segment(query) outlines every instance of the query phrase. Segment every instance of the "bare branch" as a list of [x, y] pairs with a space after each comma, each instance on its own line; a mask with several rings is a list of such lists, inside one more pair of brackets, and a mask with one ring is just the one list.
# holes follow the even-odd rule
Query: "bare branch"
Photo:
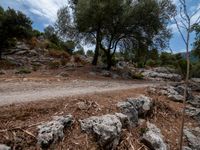
[[179, 33], [180, 33], [183, 40], [185, 44], [187, 44], [186, 40], [183, 34], [177, 21], [175, 17], [174, 16], [174, 20], [178, 29]]

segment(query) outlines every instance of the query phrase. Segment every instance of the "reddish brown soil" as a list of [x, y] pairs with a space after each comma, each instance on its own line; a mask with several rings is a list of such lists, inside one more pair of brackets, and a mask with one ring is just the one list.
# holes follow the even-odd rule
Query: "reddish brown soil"
[[[164, 97], [151, 94], [151, 95], [147, 93], [145, 89], [135, 89], [133, 90], [118, 91], [112, 92], [99, 94], [95, 94], [82, 96], [76, 96], [59, 99], [21, 104], [0, 107], [0, 143], [3, 143], [13, 147], [13, 149], [22, 149], [26, 150], [28, 149], [32, 150], [37, 149], [37, 142], [35, 138], [37, 135], [37, 124], [46, 121], [50, 121], [52, 116], [56, 115], [60, 115], [71, 114], [75, 117], [75, 121], [71, 128], [65, 130], [65, 135], [64, 139], [49, 149], [54, 149], [58, 150], [61, 149], [66, 150], [93, 149], [91, 150], [99, 149], [94, 138], [90, 135], [81, 132], [80, 127], [78, 120], [81, 119], [96, 115], [100, 115], [117, 112], [116, 103], [124, 100], [128, 97], [134, 97], [139, 95], [144, 94], [153, 98], [154, 102], [154, 106], [153, 113], [144, 119], [156, 124], [160, 129], [166, 140], [166, 143], [169, 144], [171, 150], [177, 149], [177, 140], [179, 136], [180, 125], [181, 117], [180, 113], [182, 108], [182, 104], [170, 101]], [[118, 147], [118, 149], [126, 150], [134, 148], [142, 150], [147, 149], [140, 141], [141, 134], [145, 129], [145, 125], [138, 126], [140, 127], [129, 129], [124, 129], [122, 134], [122, 138]], [[81, 101], [85, 101], [94, 104], [87, 110], [82, 110], [78, 109], [76, 103]], [[187, 117], [186, 119], [186, 123], [192, 126], [196, 124], [195, 121]], [[95, 107], [96, 102], [99, 106]]]

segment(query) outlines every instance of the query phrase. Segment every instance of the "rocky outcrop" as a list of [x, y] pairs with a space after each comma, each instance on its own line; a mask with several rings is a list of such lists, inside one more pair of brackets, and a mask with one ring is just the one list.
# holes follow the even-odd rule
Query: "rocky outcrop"
[[[182, 85], [178, 85], [180, 84], [176, 85], [170, 85], [162, 86], [154, 87], [150, 87], [149, 90], [150, 92], [155, 93], [155, 92], [161, 94], [161, 95], [165, 95], [171, 100], [177, 102], [182, 102], [184, 99], [184, 88], [186, 88]], [[190, 88], [188, 88], [187, 93], [187, 100], [189, 101], [193, 101], [194, 97], [193, 96]]]
[[107, 114], [108, 115], [98, 116], [93, 116], [89, 118], [82, 120], [80, 120], [81, 128], [85, 132], [93, 134], [96, 138], [101, 148], [106, 149], [115, 149], [118, 144], [120, 139], [120, 135], [122, 130], [123, 124], [124, 123], [126, 122], [127, 118], [122, 114], [113, 115]]
[[169, 80], [174, 81], [178, 82], [176, 81], [181, 81], [182, 79], [180, 75], [173, 73], [163, 73], [157, 72], [153, 70], [144, 70], [143, 69], [142, 74], [146, 79], [157, 80]]
[[50, 146], [50, 144], [54, 143], [63, 138], [64, 136], [63, 130], [67, 127], [68, 127], [72, 124], [73, 120], [72, 116], [70, 115], [66, 115], [68, 116], [57, 116], [53, 117], [53, 120], [49, 122], [43, 124], [39, 126], [38, 125], [39, 132], [38, 130], [38, 135], [37, 137], [38, 143], [42, 148], [46, 148]]
[[186, 114], [195, 119], [199, 122], [200, 125], [200, 108], [190, 107], [192, 106], [187, 106], [186, 109]]
[[194, 129], [187, 129], [189, 128], [184, 129], [184, 134], [186, 138], [189, 143], [190, 148], [193, 150], [199, 150], [200, 148], [200, 141], [199, 143], [200, 139], [200, 128], [198, 127]]
[[152, 104], [152, 99], [151, 99], [148, 97], [142, 95], [142, 96], [135, 98], [129, 98], [125, 101], [117, 103], [117, 107], [120, 108], [121, 112], [125, 114], [128, 117], [130, 125], [132, 126], [136, 126], [138, 123], [138, 119], [139, 117], [143, 117], [147, 115], [147, 113], [151, 110]]
[[11, 147], [8, 146], [4, 144], [0, 144], [0, 150], [11, 150]]
[[156, 150], [167, 150], [167, 146], [164, 141], [163, 138], [163, 137], [159, 128], [158, 129], [155, 125], [148, 122], [147, 123], [147, 132], [145, 133], [144, 134], [142, 138], [142, 142], [148, 147], [151, 149]]

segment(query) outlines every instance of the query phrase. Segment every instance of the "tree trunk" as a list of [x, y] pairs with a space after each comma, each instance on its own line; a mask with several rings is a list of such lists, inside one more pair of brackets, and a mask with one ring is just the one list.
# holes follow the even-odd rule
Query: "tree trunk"
[[99, 27], [96, 34], [96, 44], [95, 53], [93, 58], [92, 65], [95, 65], [96, 67], [98, 60], [99, 53], [100, 47], [100, 27]]
[[0, 60], [2, 60], [2, 50], [0, 48]]
[[187, 36], [186, 47], [186, 51], [187, 67], [187, 72], [185, 82], [184, 97], [183, 105], [182, 118], [181, 125], [180, 138], [180, 142], [179, 149], [182, 150], [183, 140], [183, 132], [185, 120], [185, 113], [186, 107], [187, 95], [187, 91], [189, 79], [190, 71], [190, 58], [189, 47], [190, 33], [191, 32], [187, 31]]
[[110, 70], [112, 65], [112, 57], [110, 53], [110, 50], [108, 50], [107, 55], [107, 70]]

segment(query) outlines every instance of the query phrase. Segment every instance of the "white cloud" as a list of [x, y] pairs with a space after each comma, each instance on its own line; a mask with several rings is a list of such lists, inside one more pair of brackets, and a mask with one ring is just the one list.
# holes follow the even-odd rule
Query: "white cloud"
[[68, 3], [68, 1], [66, 0], [21, 0], [21, 4], [22, 3], [25, 5], [30, 8], [29, 11], [34, 14], [39, 16], [44, 17], [50, 21], [48, 22], [51, 22], [52, 23], [56, 21], [57, 17], [57, 11], [61, 8], [67, 5]]

